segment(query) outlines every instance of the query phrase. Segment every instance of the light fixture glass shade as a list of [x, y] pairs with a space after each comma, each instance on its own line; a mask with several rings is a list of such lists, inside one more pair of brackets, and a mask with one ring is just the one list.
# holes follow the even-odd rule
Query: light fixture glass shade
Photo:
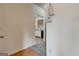
[[50, 2], [48, 9], [48, 22], [53, 22], [54, 11], [53, 6]]
[[49, 5], [48, 12], [49, 16], [53, 16], [54, 12], [53, 11], [53, 7], [51, 3]]

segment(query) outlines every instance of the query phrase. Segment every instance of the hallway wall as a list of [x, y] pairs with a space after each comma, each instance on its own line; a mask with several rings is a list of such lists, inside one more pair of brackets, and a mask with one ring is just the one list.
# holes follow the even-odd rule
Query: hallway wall
[[5, 31], [5, 35], [4, 33], [5, 37], [4, 40], [5, 38], [5, 42], [4, 41], [2, 47], [5, 43], [5, 49], [4, 51], [9, 53], [10, 54], [11, 54], [19, 50], [26, 48], [35, 44], [34, 37], [34, 18], [32, 10], [32, 5], [34, 4], [0, 4], [1, 7], [0, 8], [4, 9], [3, 10], [3, 14], [2, 14], [4, 22], [4, 26], [3, 27]]

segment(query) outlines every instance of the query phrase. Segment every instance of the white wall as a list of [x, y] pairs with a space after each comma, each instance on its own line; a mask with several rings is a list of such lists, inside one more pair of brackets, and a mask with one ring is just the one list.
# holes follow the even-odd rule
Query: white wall
[[3, 10], [2, 17], [3, 15], [4, 25], [2, 25], [5, 33], [4, 36], [5, 36], [4, 40], [5, 40], [5, 43], [3, 42], [3, 44], [2, 46], [4, 47], [3, 45], [6, 44], [5, 45], [5, 49], [3, 51], [4, 53], [4, 51], [9, 53], [10, 54], [14, 53], [14, 52], [28, 47], [33, 45], [34, 43], [35, 45], [34, 36], [34, 19], [32, 9], [33, 4], [0, 4], [1, 7], [0, 8], [4, 9]]
[[64, 4], [53, 4], [54, 6], [54, 13], [55, 11], [54, 22], [52, 23], [47, 23], [47, 55], [62, 55], [63, 57], [63, 55], [67, 56], [78, 55], [79, 57], [79, 50], [78, 52], [79, 48], [79, 4], [66, 4], [62, 3]]

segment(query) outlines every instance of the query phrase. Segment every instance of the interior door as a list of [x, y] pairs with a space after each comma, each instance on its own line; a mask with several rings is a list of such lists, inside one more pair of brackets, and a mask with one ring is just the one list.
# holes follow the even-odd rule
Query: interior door
[[[0, 37], [2, 34], [2, 11], [0, 7]], [[0, 52], [2, 52], [2, 38], [0, 38]]]
[[3, 24], [4, 20], [3, 19], [3, 10], [4, 9], [0, 8], [0, 53], [3, 53], [4, 51], [4, 36], [3, 38], [4, 34], [4, 31], [3, 26], [4, 28]]

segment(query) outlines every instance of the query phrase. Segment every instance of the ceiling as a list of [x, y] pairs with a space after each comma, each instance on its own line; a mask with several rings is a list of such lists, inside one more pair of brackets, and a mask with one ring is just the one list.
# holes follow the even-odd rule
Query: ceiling
[[35, 4], [44, 9], [44, 8], [46, 4], [47, 3], [35, 3]]

